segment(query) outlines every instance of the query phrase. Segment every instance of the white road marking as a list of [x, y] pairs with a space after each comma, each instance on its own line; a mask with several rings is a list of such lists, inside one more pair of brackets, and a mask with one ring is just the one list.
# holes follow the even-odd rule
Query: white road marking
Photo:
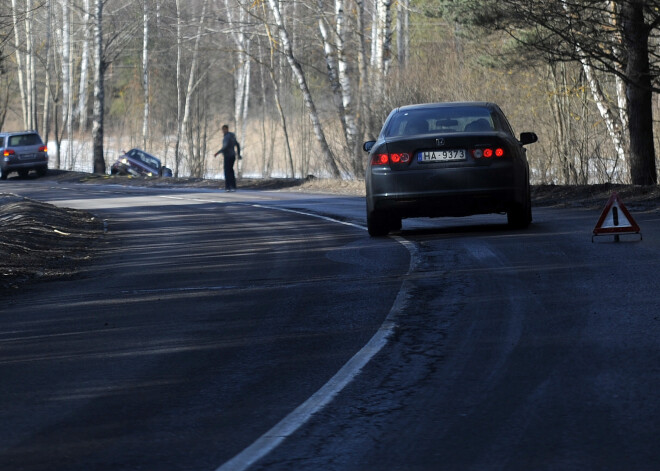
[[[387, 343], [396, 325], [394, 320], [398, 314], [403, 312], [407, 304], [410, 288], [408, 280], [404, 279], [400, 290], [391, 309], [383, 323], [375, 334], [363, 348], [359, 351], [323, 386], [307, 400], [244, 450], [222, 465], [215, 471], [244, 471], [274, 450], [278, 446], [287, 438], [309, 421], [311, 417], [331, 402], [360, 372], [370, 361]], [[366, 230], [364, 226], [302, 211], [263, 205], [253, 204], [254, 207], [283, 211], [309, 216]], [[417, 250], [414, 244], [402, 237], [392, 236], [410, 252], [410, 264], [407, 275], [411, 274], [417, 263]]]

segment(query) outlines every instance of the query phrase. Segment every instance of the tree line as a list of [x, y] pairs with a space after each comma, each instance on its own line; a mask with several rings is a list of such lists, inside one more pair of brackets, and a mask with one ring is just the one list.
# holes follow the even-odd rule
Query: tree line
[[[414, 102], [478, 99], [499, 102], [516, 127], [537, 131], [542, 140], [529, 157], [535, 183], [591, 183], [605, 181], [656, 184], [657, 176], [654, 129], [655, 94], [658, 90], [660, 0], [399, 0], [191, 0], [0, 0], [4, 6], [0, 21], [0, 126], [35, 129], [56, 146], [54, 167], [70, 166], [77, 158], [97, 173], [105, 173], [110, 155], [127, 145], [141, 147], [163, 158], [178, 176], [201, 177], [213, 173], [217, 163], [210, 158], [219, 142], [219, 127], [226, 122], [235, 128], [246, 154], [241, 172], [259, 175], [305, 176], [311, 174], [339, 178], [362, 178], [365, 170], [361, 141], [374, 137], [391, 108]], [[91, 150], [76, 157], [74, 143], [91, 143]]]

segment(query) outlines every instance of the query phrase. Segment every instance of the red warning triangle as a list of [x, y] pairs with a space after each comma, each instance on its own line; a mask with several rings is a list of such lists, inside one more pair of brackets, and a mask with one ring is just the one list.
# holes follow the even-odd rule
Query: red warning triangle
[[616, 192], [613, 192], [604, 209], [593, 231], [593, 235], [608, 234], [635, 233], [640, 233], [640, 228], [627, 209]]

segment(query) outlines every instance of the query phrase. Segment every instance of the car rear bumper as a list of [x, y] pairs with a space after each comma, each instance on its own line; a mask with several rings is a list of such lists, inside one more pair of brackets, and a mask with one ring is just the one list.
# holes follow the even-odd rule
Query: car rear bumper
[[415, 217], [438, 217], [453, 216], [453, 217], [502, 212], [506, 212], [517, 204], [524, 205], [524, 199], [518, 196], [518, 192], [511, 189], [494, 190], [455, 192], [446, 194], [404, 195], [399, 196], [395, 195], [375, 197], [371, 199], [370, 210], [383, 211], [402, 218]]
[[18, 160], [2, 161], [0, 165], [1, 165], [3, 170], [8, 171], [18, 170], [23, 169], [32, 169], [46, 167], [48, 166], [48, 158], [46, 158], [24, 161]]
[[440, 171], [430, 170], [392, 171], [388, 169], [380, 172], [373, 172], [367, 179], [367, 211], [383, 211], [403, 218], [412, 217], [428, 217], [461, 216], [501, 212], [505, 212], [517, 205], [527, 205], [528, 185], [526, 170], [509, 164], [496, 166], [444, 168]]

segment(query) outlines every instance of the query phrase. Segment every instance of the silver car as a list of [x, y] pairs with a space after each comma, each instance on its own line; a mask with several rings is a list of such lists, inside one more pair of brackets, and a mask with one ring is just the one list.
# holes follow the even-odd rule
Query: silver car
[[15, 171], [23, 178], [27, 176], [31, 170], [35, 170], [39, 176], [45, 176], [48, 170], [48, 160], [47, 147], [43, 142], [38, 133], [34, 131], [23, 131], [21, 132], [8, 132], [0, 133], [0, 179], [5, 180], [10, 173]]
[[528, 163], [524, 146], [537, 141], [537, 135], [531, 132], [522, 133], [518, 141], [500, 107], [492, 103], [475, 102], [421, 104], [401, 107], [392, 111], [386, 120], [377, 140], [365, 142], [362, 148], [369, 153], [366, 174], [367, 223], [369, 235], [382, 236], [391, 231], [402, 229], [402, 218], [423, 217], [462, 216], [487, 213], [507, 213], [509, 225], [516, 228], [528, 227], [532, 219]]

